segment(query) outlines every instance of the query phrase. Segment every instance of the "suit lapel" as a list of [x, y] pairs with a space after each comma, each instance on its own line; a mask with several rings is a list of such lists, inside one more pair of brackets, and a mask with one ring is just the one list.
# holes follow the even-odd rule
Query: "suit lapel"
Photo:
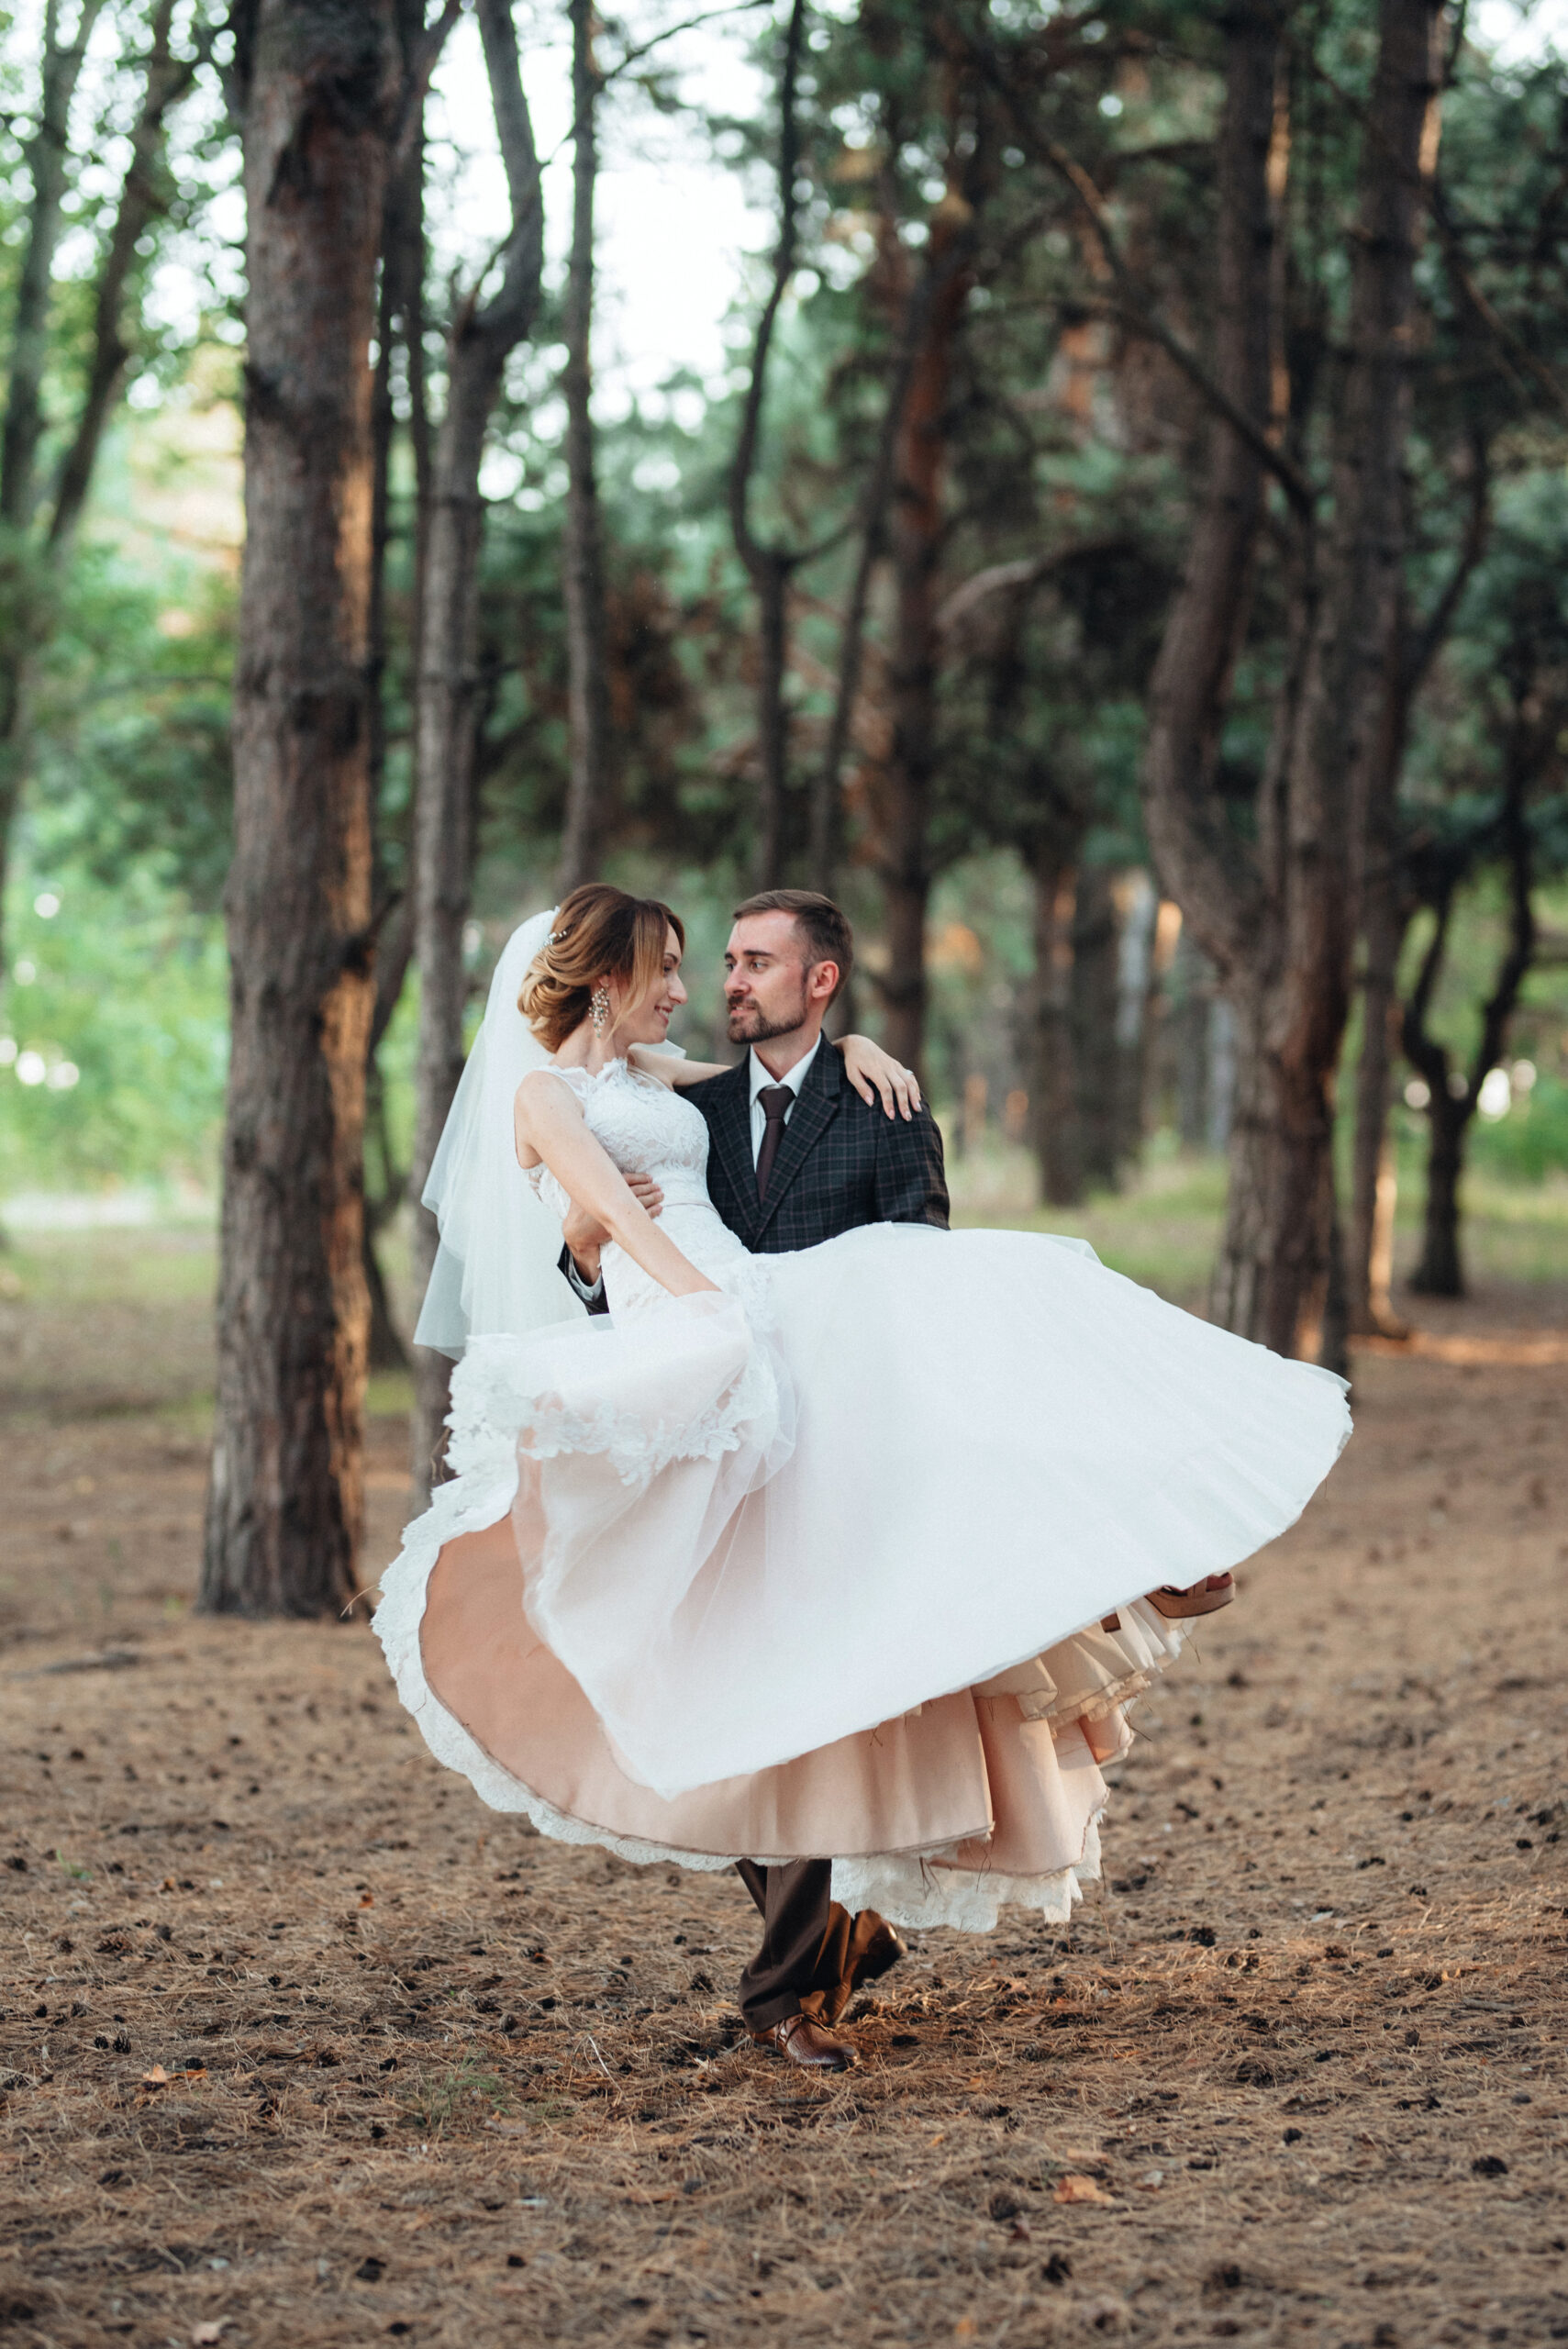
[[751, 1144], [749, 1056], [737, 1068], [714, 1082], [715, 1112], [709, 1122], [711, 1145], [724, 1170], [736, 1203], [737, 1236], [748, 1241], [754, 1235], [757, 1220], [756, 1180]]
[[766, 1197], [756, 1222], [754, 1237], [760, 1240], [818, 1141], [840, 1111], [839, 1091], [843, 1082], [840, 1055], [825, 1039], [821, 1042], [787, 1124], [769, 1181]]

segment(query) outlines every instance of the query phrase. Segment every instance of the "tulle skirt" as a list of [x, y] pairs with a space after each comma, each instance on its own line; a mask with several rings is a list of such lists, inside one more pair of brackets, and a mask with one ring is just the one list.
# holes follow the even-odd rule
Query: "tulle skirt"
[[1062, 1916], [1096, 1863], [1104, 1764], [1129, 1742], [1122, 1707], [1182, 1643], [1141, 1595], [1234, 1566], [1293, 1522], [1344, 1444], [1350, 1427], [1343, 1381], [1217, 1330], [1105, 1269], [1085, 1245], [1027, 1235], [878, 1225], [793, 1255], [747, 1260], [742, 1293], [661, 1301], [624, 1318], [473, 1341], [454, 1376], [450, 1481], [407, 1533], [375, 1620], [400, 1688], [433, 1750], [497, 1807], [526, 1811], [548, 1832], [692, 1865], [831, 1855], [838, 1897], [904, 1921], [989, 1925], [1009, 1898]]

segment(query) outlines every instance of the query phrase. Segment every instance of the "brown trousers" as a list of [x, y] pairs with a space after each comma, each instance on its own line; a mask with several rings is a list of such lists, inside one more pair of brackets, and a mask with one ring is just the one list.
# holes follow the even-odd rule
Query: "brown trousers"
[[739, 1997], [742, 2017], [751, 2031], [763, 2032], [838, 1985], [847, 1970], [853, 1919], [831, 1896], [831, 1862], [825, 1860], [804, 1860], [767, 1866], [743, 1859], [735, 1865], [764, 1920], [762, 1946], [740, 1976]]

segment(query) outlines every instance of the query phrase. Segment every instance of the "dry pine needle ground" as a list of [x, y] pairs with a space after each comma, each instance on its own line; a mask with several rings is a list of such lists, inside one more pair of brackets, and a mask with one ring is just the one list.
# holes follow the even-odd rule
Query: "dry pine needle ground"
[[[364, 1630], [212, 1623], [188, 1616], [203, 1465], [197, 1437], [166, 1411], [14, 1415], [0, 1622], [7, 1799], [0, 2035], [0, 2340], [9, 2345], [359, 2343], [970, 2342], [1020, 2349], [1087, 2337], [1384, 2345], [1568, 2340], [1568, 2209], [1563, 2208], [1568, 1644], [1562, 1623], [1564, 1373], [1551, 1345], [1508, 1347], [1522, 1301], [1494, 1298], [1452, 1327], [1492, 1331], [1496, 1361], [1379, 1357], [1362, 1364], [1357, 1439], [1330, 1487], [1151, 1700], [1106, 1829], [1107, 1882], [1066, 1935], [1018, 1918], [989, 1941], [934, 1933], [861, 2010], [859, 2074], [814, 2086], [739, 2039], [728, 1995], [751, 1925], [739, 1885], [556, 1847], [485, 1811], [410, 1735]], [[402, 1431], [377, 1428], [377, 1543], [395, 1539]]]

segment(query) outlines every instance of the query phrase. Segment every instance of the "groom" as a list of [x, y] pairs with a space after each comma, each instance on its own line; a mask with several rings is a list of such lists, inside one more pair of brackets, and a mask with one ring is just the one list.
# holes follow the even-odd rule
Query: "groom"
[[[924, 1106], [907, 1121], [865, 1103], [844, 1074], [841, 1055], [822, 1041], [822, 1021], [852, 969], [852, 932], [843, 912], [825, 896], [777, 889], [754, 896], [737, 908], [725, 958], [728, 1037], [750, 1050], [733, 1070], [682, 1093], [704, 1116], [710, 1133], [708, 1188], [718, 1215], [751, 1252], [783, 1252], [812, 1246], [854, 1228], [888, 1221], [947, 1225], [949, 1208], [940, 1130]], [[860, 1984], [881, 1976], [905, 1952], [896, 1932], [872, 1909], [853, 1918], [831, 1898], [831, 1862], [813, 1859], [766, 1867], [746, 1859], [737, 1865], [763, 1919], [762, 1946], [740, 1976], [740, 2003], [747, 2027], [807, 2069], [842, 2071], [856, 2062], [855, 2050], [831, 2029]], [[598, 1263], [604, 1230], [574, 1208], [565, 1222], [561, 1269], [591, 1312], [607, 1310]], [[661, 1204], [653, 1186], [634, 1184], [651, 1213]]]

